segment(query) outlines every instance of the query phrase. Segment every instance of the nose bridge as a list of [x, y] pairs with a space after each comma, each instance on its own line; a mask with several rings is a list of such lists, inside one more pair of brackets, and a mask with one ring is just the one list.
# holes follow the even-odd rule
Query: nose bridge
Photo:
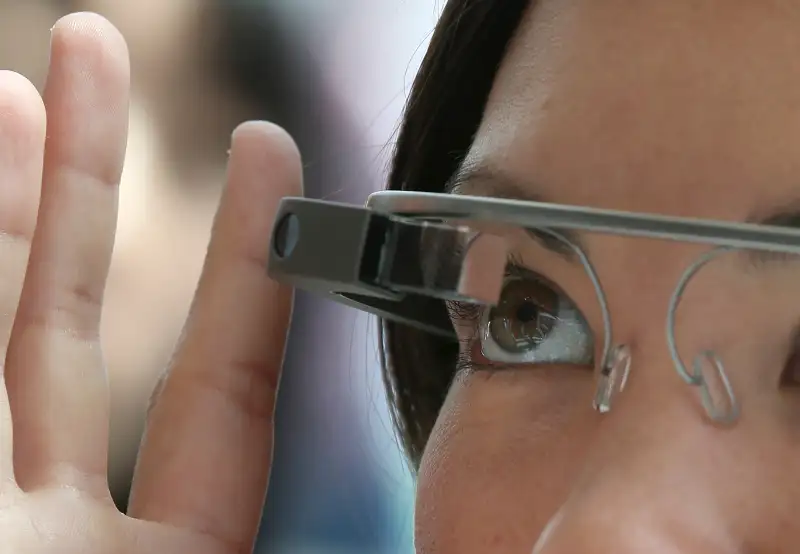
[[600, 418], [588, 448], [581, 475], [575, 480], [568, 499], [555, 516], [535, 549], [538, 554], [607, 553], [630, 554], [644, 552], [659, 554], [706, 552], [710, 553], [735, 552], [733, 541], [722, 517], [724, 479], [719, 473], [719, 460], [724, 454], [713, 434], [723, 432], [705, 418], [697, 392], [677, 376], [667, 355], [643, 344], [632, 348], [632, 368], [628, 384], [616, 399], [612, 410]]
[[[692, 362], [693, 348], [676, 347], [677, 361], [670, 349], [667, 316], [669, 291], [659, 295], [659, 309], [645, 310], [617, 319], [613, 344], [627, 346], [629, 367], [624, 389], [616, 392], [611, 410], [599, 420], [591, 453], [600, 466], [628, 467], [641, 476], [653, 471], [670, 472], [674, 469], [702, 469], [702, 451], [711, 444], [719, 444], [717, 435], [726, 431], [716, 422], [712, 421], [703, 401], [703, 382], [688, 382], [676, 365], [683, 362], [683, 369], [695, 377]], [[711, 371], [704, 371], [701, 377], [710, 385], [718, 385], [712, 381]]]
[[[587, 474], [619, 475], [646, 477], [652, 473], [658, 478], [646, 479], [646, 486], [657, 486], [665, 477], [679, 470], [700, 469], [698, 462], [704, 447], [713, 442], [713, 434], [720, 431], [706, 418], [696, 387], [690, 386], [678, 376], [668, 355], [659, 351], [656, 355], [646, 355], [643, 348], [635, 345], [631, 350], [631, 369], [625, 389], [617, 393], [611, 411], [600, 418], [595, 431], [587, 461], [595, 463], [594, 471], [587, 462]], [[647, 351], [652, 352], [653, 348], [648, 346]]]
[[[537, 554], [596, 554], [614, 552], [619, 554], [650, 553], [655, 554], [738, 553], [733, 530], [727, 527], [723, 460], [727, 441], [716, 435], [726, 431], [710, 421], [701, 400], [700, 388], [689, 384], [678, 372], [667, 341], [670, 301], [686, 269], [708, 248], [678, 243], [666, 243], [623, 237], [606, 238], [602, 243], [591, 244], [598, 263], [595, 267], [603, 287], [610, 315], [612, 346], [625, 345], [629, 350], [631, 367], [623, 390], [615, 394], [610, 412], [600, 416], [587, 448], [580, 475], [573, 481], [569, 496], [552, 519], [533, 551]], [[686, 356], [695, 345], [678, 343], [678, 355]], [[682, 361], [691, 368], [691, 358]]]
[[[729, 528], [725, 517], [730, 501], [725, 473], [726, 431], [710, 420], [702, 401], [700, 387], [689, 384], [679, 373], [668, 344], [668, 316], [671, 298], [686, 270], [709, 248], [678, 243], [656, 244], [648, 240], [615, 237], [592, 246], [600, 262], [597, 269], [606, 295], [612, 326], [612, 346], [623, 345], [629, 348], [631, 365], [625, 389], [615, 394], [611, 411], [601, 416], [588, 445], [581, 473], [573, 483], [569, 497], [551, 521], [533, 551], [537, 554], [651, 553], [656, 554], [739, 553], [735, 535], [740, 530]], [[678, 335], [676, 352], [690, 371], [696, 346], [691, 336]], [[697, 325], [691, 320], [689, 331]]]
[[[632, 368], [626, 386], [645, 390], [636, 396], [647, 396], [649, 403], [679, 397], [684, 404], [690, 399], [693, 407], [704, 410], [700, 400], [701, 388], [689, 384], [699, 385], [693, 364], [699, 360], [708, 382], [719, 393], [721, 379], [714, 358], [707, 323], [700, 318], [707, 307], [697, 296], [696, 276], [707, 264], [705, 258], [714, 259], [714, 248], [691, 244], [667, 242], [631, 237], [612, 236], [591, 245], [598, 253], [599, 263], [595, 265], [609, 317], [610, 347], [624, 346], [630, 351]], [[715, 400], [723, 401], [722, 394], [716, 394]]]

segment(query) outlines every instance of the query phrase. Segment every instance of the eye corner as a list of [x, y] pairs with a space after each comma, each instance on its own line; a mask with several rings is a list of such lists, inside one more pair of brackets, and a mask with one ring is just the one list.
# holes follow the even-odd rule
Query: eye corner
[[785, 362], [778, 382], [779, 388], [791, 390], [800, 390], [800, 324], [793, 333], [789, 346], [789, 354]]

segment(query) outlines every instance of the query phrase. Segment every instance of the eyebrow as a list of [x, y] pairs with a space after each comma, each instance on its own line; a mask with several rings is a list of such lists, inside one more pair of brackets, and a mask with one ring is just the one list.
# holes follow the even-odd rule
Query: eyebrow
[[[752, 223], [760, 225], [778, 227], [790, 229], [800, 229], [800, 207], [795, 202], [794, 206], [789, 202], [784, 202], [779, 206], [771, 210], [767, 211], [765, 215], [752, 214], [747, 220], [748, 223]], [[760, 250], [756, 250], [748, 252], [748, 259], [753, 265], [758, 266], [771, 262], [800, 261], [800, 257], [795, 254]]]
[[[535, 183], [524, 182], [485, 161], [480, 160], [472, 161], [466, 160], [461, 165], [444, 187], [444, 192], [450, 194], [475, 194], [504, 199], [546, 203], [556, 203], [537, 192]], [[782, 202], [778, 207], [753, 213], [746, 219], [746, 223], [792, 229], [800, 229], [800, 199], [794, 202]], [[572, 262], [576, 262], [577, 258], [573, 249], [563, 241], [536, 228], [528, 228], [527, 232], [545, 248]], [[746, 253], [748, 261], [755, 265], [760, 265], [766, 262], [798, 259], [796, 255], [771, 251], [753, 250]], [[558, 233], [582, 251], [586, 251], [579, 231], [568, 229], [558, 229]]]

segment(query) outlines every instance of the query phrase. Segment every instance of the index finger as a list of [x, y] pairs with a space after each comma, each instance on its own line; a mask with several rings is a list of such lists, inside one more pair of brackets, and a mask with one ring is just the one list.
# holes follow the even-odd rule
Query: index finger
[[236, 552], [249, 551], [257, 534], [271, 462], [275, 396], [292, 302], [291, 291], [267, 278], [266, 267], [272, 222], [280, 197], [301, 194], [301, 164], [295, 145], [284, 131], [266, 123], [247, 123], [234, 132], [228, 181], [213, 229], [211, 243], [195, 300], [175, 360], [152, 407], [135, 477], [129, 512], [133, 517], [166, 523], [213, 536]]

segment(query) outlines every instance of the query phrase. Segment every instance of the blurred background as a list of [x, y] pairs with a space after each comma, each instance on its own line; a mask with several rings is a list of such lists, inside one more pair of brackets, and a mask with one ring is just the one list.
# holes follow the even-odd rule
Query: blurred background
[[[112, 390], [111, 485], [116, 502], [124, 510], [147, 401], [157, 376], [166, 365], [183, 323], [199, 273], [220, 189], [231, 129], [245, 119], [269, 119], [292, 132], [304, 156], [306, 196], [358, 203], [383, 186], [392, 143], [406, 95], [442, 6], [437, 0], [0, 0], [0, 67], [26, 74], [41, 90], [48, 62], [49, 30], [58, 17], [72, 11], [94, 10], [108, 17], [126, 36], [131, 51], [133, 88], [129, 148], [123, 178], [119, 233], [108, 291], [103, 332]], [[276, 459], [257, 553], [328, 554], [412, 552], [413, 484], [392, 431], [379, 373], [375, 320], [351, 310], [299, 292], [278, 405]]]

